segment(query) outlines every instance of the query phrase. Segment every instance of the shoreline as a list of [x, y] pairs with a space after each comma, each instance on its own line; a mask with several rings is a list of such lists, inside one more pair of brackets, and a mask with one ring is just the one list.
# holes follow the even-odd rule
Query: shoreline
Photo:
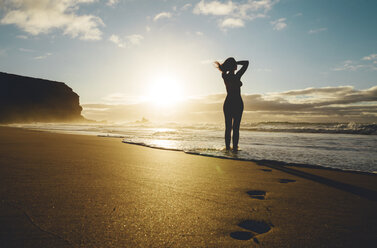
[[[91, 132], [84, 133], [81, 131], [76, 131], [58, 130], [60, 129], [53, 130], [33, 128], [23, 127], [17, 127], [5, 125], [0, 125], [0, 127], [18, 128], [22, 129], [45, 132], [64, 134], [95, 136], [103, 138], [117, 138], [122, 139], [122, 143], [133, 145], [141, 146], [154, 149], [162, 150], [184, 152], [182, 153], [188, 154], [222, 159], [226, 159], [240, 161], [253, 162], [261, 165], [268, 164], [273, 164], [276, 166], [283, 166], [303, 168], [319, 169], [351, 173], [364, 175], [368, 175], [377, 176], [377, 171], [366, 171], [351, 169], [344, 169], [321, 165], [312, 164], [294, 163], [275, 160], [261, 159], [250, 159], [233, 157], [213, 155], [207, 154], [203, 154], [199, 152], [186, 151], [182, 149], [168, 148], [160, 147], [149, 145], [142, 143], [129, 142], [124, 140], [125, 136], [120, 134], [112, 135], [98, 134], [97, 132], [89, 133]], [[357, 135], [366, 135], [364, 134], [357, 134], [337, 133], [333, 133], [334, 135], [338, 134]], [[263, 132], [271, 132], [269, 131], [260, 131]], [[317, 134], [322, 134], [321, 132]]]
[[[264, 160], [248, 159], [232, 157], [220, 156], [205, 154], [203, 154], [196, 152], [185, 151], [181, 149], [168, 148], [151, 146], [143, 143], [137, 143], [125, 141], [123, 140], [122, 143], [150, 148], [153, 149], [182, 152], [186, 154], [215, 158], [233, 160], [239, 161], [252, 162], [256, 163], [262, 166], [266, 164], [273, 164], [277, 166], [287, 166], [303, 168], [321, 169], [326, 170], [344, 172], [366, 175], [377, 176], [377, 171], [373, 172], [361, 171], [349, 169], [344, 169], [329, 167], [318, 165], [304, 164], [294, 163], [290, 163], [282, 161], [272, 160]], [[109, 138], [115, 138], [124, 139], [122, 137], [97, 135], [98, 137]]]

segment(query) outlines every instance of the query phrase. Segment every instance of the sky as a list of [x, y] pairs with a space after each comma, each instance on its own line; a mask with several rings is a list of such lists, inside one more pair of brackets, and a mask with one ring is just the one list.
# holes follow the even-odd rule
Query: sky
[[[377, 122], [377, 14], [377, 1], [351, 0], [243, 0], [238, 1], [202, 0], [191, 1], [174, 0], [0, 0], [0, 71], [64, 82], [80, 95], [80, 101], [84, 108], [84, 115], [90, 118], [111, 120], [136, 119], [145, 116], [158, 119], [156, 111], [165, 113], [160, 118], [174, 120], [220, 121], [222, 117], [222, 103], [225, 96], [225, 88], [219, 72], [212, 64], [216, 60], [222, 62], [228, 57], [250, 61], [249, 69], [242, 78], [245, 107], [244, 119], [250, 121]], [[184, 100], [186, 112], [182, 114]]]

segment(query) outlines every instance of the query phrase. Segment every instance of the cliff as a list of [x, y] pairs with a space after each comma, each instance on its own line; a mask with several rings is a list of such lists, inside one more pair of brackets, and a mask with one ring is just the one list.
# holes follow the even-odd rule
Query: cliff
[[79, 96], [69, 87], [64, 83], [16, 75], [4, 73], [0, 73], [0, 123], [14, 123], [37, 122], [59, 122], [82, 121], [86, 121], [81, 115], [82, 108], [79, 103]]

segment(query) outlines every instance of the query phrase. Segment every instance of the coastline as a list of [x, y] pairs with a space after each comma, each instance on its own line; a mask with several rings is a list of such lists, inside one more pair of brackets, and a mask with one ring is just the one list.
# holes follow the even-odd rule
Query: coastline
[[[120, 139], [104, 139], [97, 136], [64, 134], [14, 128], [0, 127], [0, 173], [2, 218], [1, 229], [12, 238], [0, 237], [0, 242], [23, 244], [30, 243], [29, 247], [87, 247], [149, 246], [154, 247], [168, 246], [175, 247], [260, 247], [327, 247], [331, 246], [354, 247], [373, 247], [376, 241], [377, 223], [376, 202], [373, 195], [368, 197], [362, 193], [373, 194], [377, 191], [377, 179], [375, 175], [313, 168], [292, 168], [305, 174], [300, 175], [283, 171], [272, 163], [259, 164], [251, 162], [190, 155], [181, 152], [152, 149], [145, 147], [123, 144]], [[347, 184], [353, 188], [336, 187]], [[364, 190], [363, 192], [351, 192], [355, 189]], [[293, 166], [281, 166], [290, 170]], [[315, 179], [306, 178], [307, 173]], [[317, 180], [316, 176], [327, 180]]]
[[[371, 172], [358, 170], [348, 169], [343, 169], [326, 166], [310, 164], [296, 163], [291, 163], [282, 161], [261, 159], [262, 160], [252, 159], [248, 159], [235, 157], [219, 156], [199, 153], [197, 152], [186, 151], [181, 149], [169, 148], [160, 147], [147, 145], [148, 144], [130, 142], [123, 140], [125, 137], [122, 135], [110, 135], [98, 134], [94, 131], [91, 135], [89, 132], [83, 133], [79, 131], [55, 130], [42, 129], [23, 127], [17, 127], [4, 125], [0, 125], [0, 129], [2, 127], [29, 130], [40, 132], [45, 132], [63, 134], [73, 135], [94, 136], [105, 138], [122, 139], [122, 143], [132, 145], [140, 146], [149, 148], [153, 149], [171, 151], [182, 152], [186, 154], [201, 156], [212, 158], [224, 159], [235, 160], [239, 161], [252, 162], [262, 166], [267, 166], [272, 164], [276, 166], [284, 166], [300, 168], [304, 168], [325, 170], [343, 172], [355, 174], [377, 176], [377, 172]], [[339, 133], [342, 134], [348, 134], [346, 133]], [[260, 132], [266, 132], [265, 130]]]
[[[223, 146], [223, 132], [217, 129], [206, 132], [202, 129], [192, 129], [184, 127], [176, 127], [144, 126], [139, 127], [118, 125], [112, 126], [63, 125], [59, 123], [55, 124], [13, 125], [23, 128], [60, 133], [83, 134], [96, 135], [101, 137], [124, 138], [125, 143], [140, 145], [153, 148], [179, 151], [180, 150], [190, 154], [205, 155], [209, 157], [228, 158], [261, 163], [272, 163], [284, 166], [291, 166], [315, 168], [336, 169], [358, 173], [368, 173], [375, 174], [377, 170], [375, 155], [377, 151], [373, 145], [377, 140], [375, 135], [347, 134], [337, 134], [325, 135], [321, 133], [308, 134], [284, 132], [275, 133], [271, 132], [247, 132], [242, 134], [242, 150], [237, 154], [226, 152]], [[284, 142], [292, 139], [292, 144]]]

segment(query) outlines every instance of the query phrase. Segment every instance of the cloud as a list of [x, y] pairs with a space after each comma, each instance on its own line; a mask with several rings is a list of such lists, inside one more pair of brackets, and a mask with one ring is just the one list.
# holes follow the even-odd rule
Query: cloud
[[343, 64], [332, 69], [334, 71], [357, 71], [361, 69], [368, 70], [377, 70], [377, 54], [371, 54], [367, 56], [365, 56], [358, 61], [347, 60], [342, 63]]
[[192, 7], [192, 4], [188, 3], [184, 5], [181, 9], [182, 10], [187, 10]]
[[[284, 99], [287, 103], [298, 104], [306, 108], [315, 108], [334, 105], [354, 104], [364, 102], [377, 102], [377, 86], [375, 86], [365, 90], [356, 90], [351, 86], [340, 86], [338, 87], [309, 88], [308, 89], [287, 91], [281, 93], [275, 94], [275, 99]], [[285, 98], [288, 96], [292, 97], [294, 98]]]
[[214, 15], [228, 15], [232, 13], [236, 7], [234, 3], [231, 1], [226, 2], [228, 3], [224, 3], [217, 1], [206, 2], [202, 0], [195, 6], [195, 7], [193, 11], [195, 14]]
[[129, 43], [133, 45], [139, 45], [140, 43], [144, 38], [142, 35], [137, 34], [133, 34], [133, 35], [126, 36], [127, 43]]
[[373, 60], [377, 60], [377, 54], [370, 54], [370, 55], [363, 57], [362, 60], [365, 60], [369, 61]]
[[73, 38], [77, 37], [82, 40], [100, 40], [102, 36], [102, 32], [100, 31], [99, 27], [104, 25], [103, 21], [99, 17], [91, 15], [78, 14], [80, 4], [93, 2], [95, 0], [66, 0], [62, 1], [58, 0], [9, 0], [4, 2], [2, 7], [5, 11], [4, 17], [0, 21], [0, 23], [4, 25], [13, 24], [15, 25], [24, 31], [32, 35], [46, 34], [54, 30], [63, 30], [63, 34], [71, 36]]
[[356, 71], [360, 69], [365, 67], [365, 65], [354, 63], [353, 61], [349, 60], [345, 61], [344, 61], [342, 65], [337, 67], [333, 68], [334, 71]]
[[135, 34], [129, 35], [124, 37], [124, 39], [121, 38], [117, 35], [114, 34], [109, 37], [109, 41], [115, 44], [119, 47], [121, 48], [128, 47], [135, 45], [139, 45], [144, 38], [143, 36], [139, 34]]
[[220, 27], [225, 28], [232, 28], [243, 27], [245, 25], [243, 20], [241, 19], [231, 18], [227, 18], [225, 19], [220, 23]]
[[157, 20], [162, 19], [166, 18], [167, 19], [172, 17], [172, 14], [169, 12], [160, 12], [162, 13], [158, 13], [153, 19], [155, 21], [159, 21]]
[[106, 4], [106, 5], [110, 6], [114, 6], [119, 3], [119, 0], [108, 0]]
[[273, 24], [273, 29], [278, 31], [282, 30], [287, 27], [287, 25], [285, 21], [286, 21], [286, 18], [280, 18], [280, 19], [273, 21], [269, 22], [271, 23], [272, 26]]
[[[244, 105], [244, 110], [243, 121], [250, 121], [254, 122], [263, 121], [280, 121], [335, 122], [376, 122], [377, 116], [377, 86], [362, 90], [358, 90], [351, 86], [311, 88], [263, 94], [249, 94], [243, 95]], [[201, 122], [223, 121], [222, 105], [226, 96], [225, 94], [215, 94], [188, 99], [182, 103], [177, 104], [168, 111], [156, 110], [156, 106], [146, 103], [137, 103], [117, 105], [105, 104], [83, 104], [84, 114], [87, 118], [114, 120], [112, 121], [137, 120], [143, 117], [153, 120]], [[107, 98], [108, 102], [119, 104], [130, 98], [122, 94], [115, 94]]]
[[278, 94], [285, 96], [290, 96], [309, 95], [329, 95], [336, 94], [336, 95], [349, 93], [353, 91], [353, 87], [351, 86], [341, 86], [337, 87], [332, 87], [314, 88], [310, 88], [297, 90], [293, 90], [280, 93]]
[[51, 53], [46, 53], [43, 55], [34, 57], [35, 60], [41, 60], [45, 59], [53, 54]]
[[118, 47], [123, 48], [125, 45], [122, 40], [121, 40], [119, 36], [113, 34], [113, 36], [112, 34], [109, 38], [109, 41], [117, 45]]
[[327, 28], [325, 27], [321, 27], [323, 28], [313, 29], [309, 30], [308, 33], [309, 34], [316, 34], [322, 32], [327, 31]]
[[249, 0], [245, 2], [241, 3], [237, 1], [230, 1], [224, 2], [216, 0], [210, 1], [201, 0], [200, 2], [196, 4], [193, 10], [193, 13], [199, 15], [210, 15], [214, 16], [218, 19], [219, 27], [223, 29], [226, 28], [237, 28], [244, 27], [246, 21], [250, 21], [259, 18], [263, 18], [267, 17], [266, 13], [271, 10], [274, 5], [279, 1], [277, 0]]

